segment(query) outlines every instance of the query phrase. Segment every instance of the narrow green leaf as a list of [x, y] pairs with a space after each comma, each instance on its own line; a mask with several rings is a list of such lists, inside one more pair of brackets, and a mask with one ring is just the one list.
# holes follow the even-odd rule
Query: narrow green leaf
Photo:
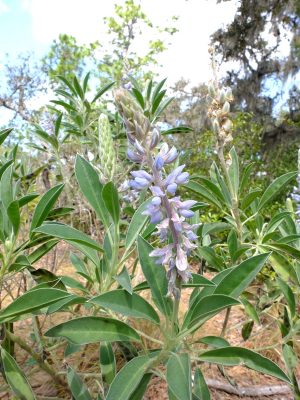
[[146, 279], [149, 284], [151, 291], [153, 300], [158, 308], [165, 316], [170, 316], [172, 312], [172, 303], [171, 299], [166, 297], [168, 286], [165, 269], [162, 267], [155, 264], [154, 258], [149, 256], [150, 253], [153, 249], [151, 245], [145, 240], [140, 236], [138, 238], [138, 248], [139, 258], [144, 275]]
[[113, 350], [111, 343], [107, 342], [102, 342], [100, 346], [99, 353], [99, 360], [101, 373], [102, 377], [109, 386], [112, 382], [116, 374], [116, 362]]
[[13, 231], [15, 236], [17, 236], [20, 224], [20, 219], [21, 219], [20, 215], [19, 204], [18, 200], [14, 200], [16, 201], [11, 202], [9, 206], [8, 205], [7, 214], [9, 219], [13, 227]]
[[117, 400], [115, 399], [129, 400], [131, 396], [140, 383], [143, 377], [146, 372], [149, 365], [150, 361], [148, 356], [140, 356], [133, 359], [126, 364], [115, 377], [110, 387], [105, 400]]
[[102, 197], [102, 192], [103, 186], [100, 181], [97, 173], [94, 169], [89, 162], [79, 155], [77, 155], [75, 165], [75, 172], [78, 183], [83, 194], [89, 203], [95, 211], [98, 218], [103, 222], [106, 227], [109, 227], [110, 224], [109, 219], [109, 215]]
[[86, 386], [82, 381], [78, 374], [70, 367], [68, 367], [67, 374], [67, 379], [69, 387], [73, 396], [74, 400], [92, 400], [92, 398]]
[[297, 176], [297, 171], [295, 172], [290, 172], [283, 175], [275, 179], [268, 187], [264, 192], [264, 193], [259, 202], [258, 207], [258, 211], [260, 210], [268, 204], [272, 199], [276, 197], [283, 188], [292, 180]]
[[194, 379], [194, 392], [197, 397], [202, 400], [211, 400], [211, 398], [209, 390], [204, 378], [204, 377], [200, 369], [201, 368], [197, 368], [195, 372]]
[[145, 210], [151, 201], [153, 199], [151, 198], [143, 202], [135, 212], [128, 227], [127, 232], [125, 243], [125, 247], [127, 251], [128, 250], [132, 247], [141, 231], [145, 225], [147, 220], [148, 220], [148, 216], [142, 214]]
[[96, 304], [102, 307], [110, 309], [116, 312], [127, 316], [131, 316], [136, 318], [140, 318], [147, 319], [159, 325], [160, 320], [156, 312], [152, 306], [144, 299], [138, 295], [134, 293], [130, 295], [126, 290], [118, 289], [117, 290], [113, 290], [92, 298], [90, 301], [91, 303]]
[[232, 147], [229, 153], [230, 158], [231, 162], [228, 172], [229, 172], [229, 176], [234, 193], [236, 197], [237, 197], [239, 189], [239, 163], [238, 156], [234, 147]]
[[254, 321], [252, 320], [250, 320], [243, 325], [241, 333], [244, 341], [248, 340], [250, 336], [254, 326]]
[[2, 145], [2, 144], [8, 136], [13, 130], [13, 128], [7, 128], [0, 131], [0, 145]]
[[225, 347], [230, 346], [229, 342], [225, 339], [223, 337], [217, 336], [205, 336], [207, 337], [203, 337], [198, 341], [201, 343], [206, 344], [214, 348], [221, 348]]
[[202, 298], [198, 301], [193, 303], [192, 307], [187, 311], [183, 324], [183, 328], [184, 327], [190, 328], [203, 321], [203, 323], [210, 317], [219, 311], [223, 310], [225, 308], [240, 304], [240, 302], [235, 299], [231, 297], [220, 294], [212, 294]]
[[75, 344], [83, 344], [96, 343], [100, 341], [114, 342], [115, 341], [140, 341], [140, 338], [136, 331], [126, 324], [120, 321], [109, 318], [97, 317], [82, 317], [65, 322], [53, 327], [45, 333], [45, 336], [50, 337], [63, 337]]
[[130, 400], [142, 400], [144, 399], [144, 395], [147, 389], [148, 384], [151, 379], [152, 375], [151, 373], [146, 373], [141, 380], [138, 386], [131, 395], [129, 399]]
[[13, 165], [10, 165], [3, 173], [1, 179], [1, 186], [0, 188], [1, 200], [5, 209], [7, 210], [10, 204], [14, 199], [13, 198], [13, 186], [12, 182], [13, 170]]
[[33, 200], [39, 196], [37, 193], [33, 193], [26, 195], [19, 199], [18, 198], [19, 208], [20, 208], [26, 205]]
[[76, 76], [74, 76], [73, 81], [73, 85], [78, 95], [81, 99], [82, 101], [84, 98], [84, 94], [79, 82]]
[[189, 181], [188, 183], [183, 186], [189, 189], [198, 194], [215, 206], [220, 209], [222, 209], [222, 205], [219, 201], [215, 196], [214, 194], [209, 191], [202, 185], [194, 181]]
[[8, 167], [12, 164], [13, 164], [14, 160], [12, 159], [11, 159], [1, 166], [0, 171], [0, 179], [1, 179], [3, 174]]
[[17, 298], [9, 305], [5, 308], [0, 311], [0, 322], [7, 321], [16, 317], [17, 316], [26, 314], [34, 311], [39, 310], [46, 306], [56, 302], [71, 295], [67, 292], [62, 290], [51, 288], [46, 288], [44, 289], [38, 289], [29, 291]]
[[191, 374], [191, 365], [189, 355], [185, 353], [181, 354], [172, 354], [169, 359], [167, 363], [167, 372], [166, 376], [169, 389], [174, 396], [178, 400], [192, 400]]
[[10, 387], [17, 398], [21, 400], [36, 400], [35, 396], [23, 372], [17, 364], [13, 357], [3, 348], [1, 348], [1, 355], [2, 365], [4, 370], [5, 376]]
[[112, 82], [106, 85], [98, 91], [94, 98], [93, 99], [91, 103], [93, 103], [99, 98], [115, 84], [115, 82]]
[[33, 230], [38, 227], [43, 223], [53, 206], [57, 200], [63, 189], [64, 185], [60, 184], [52, 188], [45, 193], [41, 198], [35, 209], [32, 219], [30, 229], [31, 234]]
[[131, 285], [131, 280], [130, 276], [126, 267], [124, 266], [121, 272], [116, 276], [114, 278], [119, 284], [122, 288], [124, 288], [128, 293], [132, 294], [133, 292], [132, 283]]
[[56, 239], [50, 239], [45, 243], [43, 244], [28, 255], [28, 259], [31, 265], [35, 263], [46, 254], [54, 247], [56, 246], [56, 245], [59, 241]]
[[243, 365], [249, 368], [262, 373], [273, 376], [290, 384], [290, 381], [287, 375], [273, 362], [257, 353], [245, 348], [235, 347], [227, 347], [219, 349], [210, 350], [201, 354], [199, 357], [202, 361], [212, 363], [220, 364], [226, 366], [230, 366]]
[[71, 244], [76, 247], [86, 255], [97, 265], [99, 261], [96, 250], [103, 252], [103, 249], [99, 245], [99, 244], [92, 239], [86, 234], [66, 225], [58, 223], [48, 223], [41, 226], [35, 229], [34, 232], [37, 232], [52, 236], [63, 240]]
[[106, 208], [110, 214], [115, 224], [119, 224], [120, 214], [120, 210], [118, 192], [116, 188], [112, 182], [108, 182], [103, 188], [102, 191], [102, 195]]
[[296, 313], [296, 302], [294, 294], [292, 290], [288, 284], [281, 279], [277, 277], [277, 281], [280, 289], [284, 296], [289, 308], [290, 314], [291, 312], [291, 317], [294, 318]]
[[265, 263], [270, 255], [270, 253], [266, 253], [264, 254], [256, 255], [244, 261], [236, 267], [231, 270], [218, 284], [214, 291], [214, 294], [222, 294], [230, 296], [236, 298], [247, 288], [254, 279]]

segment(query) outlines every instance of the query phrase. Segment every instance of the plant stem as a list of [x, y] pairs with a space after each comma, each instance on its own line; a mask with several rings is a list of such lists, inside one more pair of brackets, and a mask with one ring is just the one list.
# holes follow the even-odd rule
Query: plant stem
[[42, 369], [52, 377], [55, 383], [66, 388], [68, 387], [67, 383], [58, 376], [57, 377], [57, 372], [50, 366], [46, 360], [43, 360], [42, 356], [41, 356], [34, 351], [31, 346], [30, 346], [24, 341], [19, 337], [12, 333], [8, 331], [6, 333], [7, 337], [15, 343], [17, 344], [24, 350], [31, 355], [32, 358], [37, 362], [41, 369]]

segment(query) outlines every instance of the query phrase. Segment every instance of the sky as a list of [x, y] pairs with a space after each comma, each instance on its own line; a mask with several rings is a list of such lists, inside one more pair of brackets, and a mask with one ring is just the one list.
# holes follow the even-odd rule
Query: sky
[[[41, 58], [48, 50], [53, 40], [57, 38], [60, 33], [72, 34], [80, 44], [92, 42], [96, 40], [104, 43], [107, 39], [106, 28], [103, 22], [103, 17], [113, 15], [114, 3], [122, 4], [125, 0], [0, 0], [0, 69], [5, 61], [5, 54], [7, 53], [14, 57], [21, 52], [33, 52], [37, 58]], [[175, 82], [181, 77], [190, 80], [193, 85], [210, 79], [209, 59], [208, 54], [209, 36], [217, 29], [229, 23], [233, 20], [237, 6], [237, 0], [223, 2], [217, 5], [215, 0], [140, 0], [144, 12], [155, 25], [166, 26], [173, 15], [179, 15], [177, 26], [179, 32], [172, 36], [167, 51], [160, 56], [159, 61], [162, 67], [158, 72], [162, 78], [167, 76], [169, 85]], [[138, 41], [139, 50], [143, 52], [143, 45], [148, 38], [147, 33], [143, 33]]]

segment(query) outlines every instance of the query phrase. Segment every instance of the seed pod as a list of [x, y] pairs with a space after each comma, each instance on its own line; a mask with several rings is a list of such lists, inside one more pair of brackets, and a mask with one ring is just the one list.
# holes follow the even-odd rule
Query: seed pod
[[220, 103], [224, 103], [226, 100], [226, 93], [224, 89], [221, 89], [219, 96], [219, 99]]
[[213, 122], [213, 130], [216, 135], [219, 135], [220, 131], [220, 128], [219, 123], [217, 119], [214, 119]]
[[216, 94], [215, 88], [213, 84], [211, 82], [208, 86], [208, 91], [209, 95], [213, 98], [215, 98]]

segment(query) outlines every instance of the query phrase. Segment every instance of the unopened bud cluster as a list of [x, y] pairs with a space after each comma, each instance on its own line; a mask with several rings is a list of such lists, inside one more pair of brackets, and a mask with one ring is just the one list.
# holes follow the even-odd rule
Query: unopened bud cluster
[[[132, 189], [138, 191], [149, 189], [154, 197], [143, 214], [150, 217], [150, 222], [157, 225], [157, 230], [154, 234], [158, 236], [163, 246], [152, 251], [150, 255], [157, 258], [156, 263], [166, 266], [168, 270], [169, 290], [167, 294], [177, 296], [176, 280], [179, 275], [185, 283], [191, 276], [187, 257], [195, 246], [194, 242], [197, 238], [195, 231], [198, 225], [188, 223], [185, 218], [191, 218], [195, 213], [190, 209], [197, 203], [192, 200], [182, 201], [176, 194], [179, 185], [188, 183], [189, 175], [184, 169], [185, 165], [180, 165], [167, 174], [164, 168], [175, 162], [178, 156], [177, 148], [173, 147], [169, 148], [168, 143], [161, 143], [161, 135], [157, 128], [152, 128], [148, 119], [140, 114], [142, 110], [137, 110], [138, 105], [133, 105], [134, 115], [138, 117], [138, 121], [132, 119], [133, 111], [129, 108], [133, 100], [128, 93], [122, 90], [122, 96], [118, 93], [115, 98], [124, 121], [130, 145], [127, 153], [129, 160], [143, 165], [143, 169], [130, 172], [133, 179], [129, 182]], [[144, 130], [136, 129], [142, 123]], [[122, 99], [122, 106], [117, 103]]]
[[230, 109], [230, 104], [233, 99], [232, 92], [230, 88], [219, 88], [216, 83], [211, 83], [208, 88], [208, 92], [211, 99], [211, 103], [208, 111], [208, 115], [212, 122], [213, 131], [216, 135], [218, 141], [218, 145], [223, 147], [227, 143], [232, 141], [232, 137], [231, 133], [232, 127], [232, 122], [229, 117]]
[[114, 177], [116, 168], [116, 154], [113, 142], [109, 119], [105, 114], [101, 114], [98, 121], [99, 152], [100, 168], [103, 181], [112, 181]]

